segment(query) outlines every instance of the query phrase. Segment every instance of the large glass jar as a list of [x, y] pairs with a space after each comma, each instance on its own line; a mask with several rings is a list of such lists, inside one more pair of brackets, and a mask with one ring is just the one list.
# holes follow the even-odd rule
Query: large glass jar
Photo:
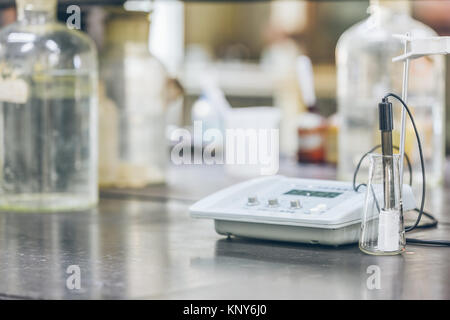
[[99, 182], [101, 187], [115, 187], [138, 188], [151, 184], [164, 183], [165, 179], [166, 165], [168, 161], [168, 155], [165, 134], [166, 123], [165, 115], [168, 99], [167, 90], [168, 76], [164, 67], [149, 51], [149, 12], [136, 7], [132, 10], [121, 8], [110, 8], [105, 23], [105, 43], [101, 51], [100, 68], [100, 75], [103, 89], [100, 98], [100, 129]]
[[[351, 181], [357, 163], [362, 155], [380, 142], [378, 124], [377, 107], [383, 96], [389, 92], [393, 92], [402, 95], [403, 63], [391, 61], [393, 57], [403, 54], [404, 45], [391, 35], [409, 32], [413, 36], [435, 36], [436, 34], [431, 28], [413, 19], [409, 14], [409, 4], [404, 1], [371, 1], [369, 9], [370, 15], [367, 19], [353, 26], [343, 33], [338, 42], [336, 50], [338, 111], [340, 120], [338, 151], [339, 155], [338, 168], [338, 178]], [[445, 69], [443, 56], [432, 56], [410, 61], [408, 104], [411, 108], [421, 136], [426, 164], [427, 182], [433, 186], [442, 182], [445, 151], [444, 146], [444, 109]], [[413, 177], [416, 185], [421, 183], [420, 162], [414, 134], [411, 125], [407, 123], [405, 150], [413, 162]], [[394, 145], [399, 146], [400, 134], [401, 107], [397, 104], [395, 118]]]
[[57, 0], [17, 0], [18, 21], [0, 31], [0, 209], [15, 211], [59, 211], [84, 209], [96, 204], [98, 200], [97, 181], [97, 62], [95, 45], [87, 36], [75, 30], [70, 30], [64, 25], [56, 22]]

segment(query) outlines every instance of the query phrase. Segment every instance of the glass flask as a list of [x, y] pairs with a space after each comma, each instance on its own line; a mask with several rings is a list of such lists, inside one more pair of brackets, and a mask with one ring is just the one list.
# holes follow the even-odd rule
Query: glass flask
[[[378, 127], [377, 104], [389, 91], [402, 95], [403, 62], [392, 62], [393, 57], [403, 54], [404, 46], [401, 41], [392, 37], [392, 34], [403, 34], [409, 31], [412, 36], [437, 36], [431, 28], [413, 19], [408, 13], [409, 5], [406, 1], [370, 1], [370, 16], [365, 20], [356, 24], [342, 34], [336, 47], [338, 112], [340, 120], [338, 139], [338, 178], [342, 180], [351, 180], [356, 166], [361, 156], [378, 143]], [[445, 154], [444, 125], [445, 117], [445, 72], [444, 57], [435, 55], [410, 61], [408, 97], [408, 104], [412, 110], [423, 142], [427, 182], [431, 185], [436, 185], [442, 182]], [[419, 155], [411, 126], [407, 124], [405, 151], [412, 160], [414, 185], [418, 186], [422, 183]], [[394, 146], [399, 146], [400, 137], [401, 105], [396, 103], [393, 138]]]
[[168, 153], [165, 135], [166, 121], [165, 113], [168, 103], [167, 84], [169, 79], [164, 66], [149, 52], [149, 12], [144, 9], [140, 12], [137, 6], [133, 11], [122, 8], [109, 8], [105, 22], [105, 43], [101, 52], [100, 67], [100, 77], [104, 90], [100, 100], [100, 129], [99, 181], [100, 187], [112, 187], [139, 188], [151, 184], [165, 183], [166, 167], [168, 160]]
[[98, 202], [97, 179], [97, 61], [95, 45], [88, 37], [80, 32], [70, 29], [56, 21], [57, 0], [17, 0], [18, 21], [0, 30], [0, 209], [11, 211], [59, 211], [84, 209], [94, 205]]
[[401, 253], [405, 250], [405, 236], [403, 220], [403, 215], [401, 203], [400, 184], [399, 165], [400, 159], [399, 155], [385, 156], [378, 154], [369, 154], [370, 163], [369, 172], [369, 177], [367, 185], [365, 202], [361, 225], [361, 230], [359, 246], [362, 251], [369, 254], [378, 255], [393, 255]]

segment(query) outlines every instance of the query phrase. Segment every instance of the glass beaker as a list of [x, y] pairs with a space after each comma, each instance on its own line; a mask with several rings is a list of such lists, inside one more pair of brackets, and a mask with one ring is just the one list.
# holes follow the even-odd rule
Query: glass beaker
[[370, 161], [369, 176], [367, 185], [365, 202], [361, 225], [361, 230], [359, 246], [362, 251], [369, 254], [378, 255], [393, 255], [401, 253], [405, 250], [405, 237], [401, 199], [400, 180], [399, 168], [400, 158], [398, 154], [392, 156], [388, 156], [377, 154], [369, 154]]

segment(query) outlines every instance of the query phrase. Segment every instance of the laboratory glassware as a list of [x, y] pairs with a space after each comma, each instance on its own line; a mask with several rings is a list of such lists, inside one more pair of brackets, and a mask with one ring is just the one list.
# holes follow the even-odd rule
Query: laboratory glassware
[[361, 225], [361, 230], [359, 244], [360, 249], [366, 253], [376, 255], [395, 255], [403, 252], [406, 244], [403, 217], [403, 208], [401, 202], [399, 164], [400, 156], [397, 154], [387, 156], [373, 153], [369, 155], [370, 164], [369, 169], [369, 176], [367, 184], [365, 201]]
[[94, 205], [98, 202], [97, 179], [97, 59], [95, 45], [86, 35], [56, 21], [57, 0], [17, 0], [17, 22], [5, 27], [0, 32], [0, 209], [11, 211], [60, 211], [84, 209]]
[[166, 176], [166, 168], [168, 161], [168, 154], [165, 134], [166, 126], [166, 111], [168, 103], [168, 76], [163, 64], [149, 52], [150, 13], [147, 8], [141, 9], [109, 8], [105, 24], [105, 45], [101, 51], [100, 70], [101, 83], [104, 88], [101, 98], [99, 122], [101, 130], [107, 130], [100, 133], [99, 176], [99, 183], [101, 187], [122, 187], [139, 188], [151, 184], [164, 183]]
[[[357, 163], [361, 156], [378, 143], [377, 108], [379, 97], [388, 92], [402, 92], [402, 84], [403, 62], [392, 62], [392, 58], [404, 54], [404, 45], [392, 36], [394, 34], [410, 32], [411, 36], [424, 37], [437, 35], [431, 28], [415, 20], [409, 15], [407, 2], [401, 1], [372, 1], [369, 9], [370, 15], [367, 19], [353, 26], [342, 34], [336, 47], [338, 113], [340, 121], [338, 139], [338, 179], [351, 180]], [[411, 108], [423, 140], [427, 182], [433, 186], [442, 182], [445, 150], [444, 142], [445, 69], [443, 56], [430, 56], [411, 61], [410, 68], [410, 81], [408, 91], [408, 104]], [[421, 185], [421, 168], [413, 131], [410, 127], [406, 134], [405, 152], [412, 158], [414, 186]], [[395, 108], [396, 118], [393, 140], [394, 145], [398, 147], [400, 142], [400, 116], [401, 108]]]

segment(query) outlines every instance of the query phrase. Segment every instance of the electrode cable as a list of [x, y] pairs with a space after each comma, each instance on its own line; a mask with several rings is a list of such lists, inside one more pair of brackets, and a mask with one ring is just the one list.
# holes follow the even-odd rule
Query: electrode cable
[[408, 232], [414, 230], [420, 222], [423, 213], [425, 200], [426, 188], [426, 184], [425, 167], [424, 163], [422, 147], [421, 142], [417, 128], [413, 117], [408, 107], [404, 101], [397, 95], [393, 93], [389, 93], [382, 99], [387, 101], [388, 97], [393, 97], [399, 101], [403, 106], [407, 112], [413, 126], [417, 141], [419, 152], [421, 166], [422, 176], [422, 196], [419, 213], [418, 217], [413, 225], [407, 228], [405, 228], [405, 232]]

